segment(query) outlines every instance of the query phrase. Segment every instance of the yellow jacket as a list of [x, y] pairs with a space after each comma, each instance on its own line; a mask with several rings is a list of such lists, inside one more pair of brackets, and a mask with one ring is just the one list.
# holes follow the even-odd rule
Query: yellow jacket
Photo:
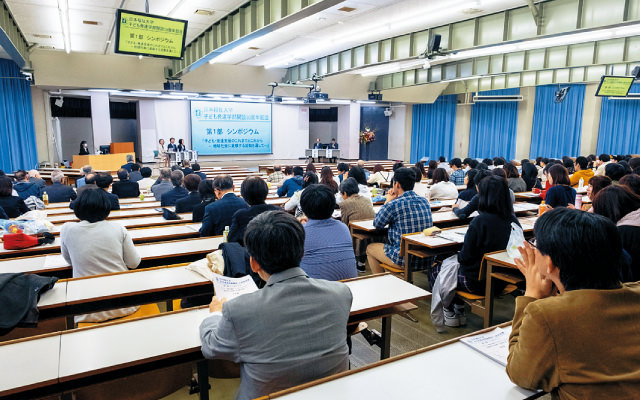
[[584, 169], [586, 170], [579, 170], [570, 176], [570, 183], [572, 187], [578, 187], [579, 183], [579, 181], [582, 177], [584, 180], [584, 186], [588, 185], [590, 178], [594, 176], [594, 174], [593, 170], [589, 169]]

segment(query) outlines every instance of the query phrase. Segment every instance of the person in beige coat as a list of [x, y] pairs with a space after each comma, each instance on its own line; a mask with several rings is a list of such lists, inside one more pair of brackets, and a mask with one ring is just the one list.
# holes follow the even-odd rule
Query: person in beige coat
[[[339, 193], [343, 200], [339, 205], [341, 212], [341, 221], [347, 225], [352, 221], [371, 219], [375, 218], [375, 213], [371, 201], [367, 198], [360, 195], [358, 182], [353, 178], [347, 178], [340, 184]], [[355, 247], [355, 253], [357, 261], [357, 267], [360, 273], [365, 271], [365, 261], [366, 255], [363, 249], [364, 243], [360, 240], [356, 240]]]

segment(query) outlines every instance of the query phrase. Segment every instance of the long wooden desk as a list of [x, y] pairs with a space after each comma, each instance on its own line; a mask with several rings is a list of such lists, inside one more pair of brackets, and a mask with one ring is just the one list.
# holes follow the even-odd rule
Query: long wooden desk
[[[134, 243], [145, 243], [164, 240], [174, 240], [198, 237], [201, 223], [192, 223], [181, 225], [173, 225], [158, 227], [131, 229], [129, 232]], [[0, 247], [0, 259], [8, 259], [30, 255], [56, 253], [60, 253], [60, 238], [56, 237], [54, 243], [24, 249], [12, 250], [7, 250]]]
[[[493, 317], [493, 306], [494, 302], [493, 287], [492, 287], [494, 278], [504, 280], [514, 276], [521, 276], [521, 275], [513, 259], [509, 257], [506, 251], [499, 251], [497, 252], [489, 253], [484, 256], [484, 260], [486, 271], [485, 296], [485, 305], [484, 326], [485, 328], [491, 325]], [[509, 270], [507, 274], [506, 274], [497, 271], [503, 269]]]
[[[118, 211], [127, 211], [145, 209], [161, 208], [161, 201], [146, 201], [134, 203], [130, 203], [120, 204], [121, 210], [115, 210], [111, 213]], [[74, 210], [68, 207], [68, 203], [66, 207], [48, 208], [44, 210], [47, 214], [48, 217], [53, 216], [69, 214], [74, 214]]]
[[[176, 257], [183, 257], [195, 255], [204, 255], [218, 248], [221, 240], [220, 237], [205, 237], [201, 238], [136, 245], [136, 249], [141, 257], [142, 262], [150, 260], [161, 259], [170, 259]], [[0, 261], [0, 270], [4, 273], [33, 273], [50, 275], [60, 273], [70, 273], [71, 267], [64, 259], [60, 253], [55, 255], [46, 255], [18, 258], [8, 260]]]
[[[192, 213], [185, 213], [183, 214], [177, 214], [182, 218], [179, 220], [167, 220], [160, 216], [152, 216], [133, 218], [115, 219], [111, 221], [122, 225], [128, 229], [135, 228], [181, 224], [190, 223], [192, 220]], [[53, 235], [58, 235], [63, 224], [57, 224], [51, 232]]]
[[[151, 192], [145, 194], [145, 199], [141, 200], [138, 198], [131, 198], [119, 199], [119, 204], [120, 202], [121, 207], [125, 204], [135, 204], [139, 203], [144, 204], [151, 202], [156, 202], [156, 200]], [[59, 202], [57, 203], [51, 203], [46, 206], [45, 210], [55, 209], [62, 208], [69, 209], [69, 202]]]
[[[269, 395], [267, 399], [296, 400], [356, 399], [383, 400], [394, 399], [413, 400], [436, 399], [516, 400], [537, 398], [543, 394], [520, 388], [510, 381], [503, 366], [461, 342], [459, 337], [451, 340], [375, 363], [357, 370], [349, 371]], [[485, 331], [480, 331], [466, 336], [472, 336]]]
[[[0, 374], [4, 377], [0, 382], [0, 396], [11, 396], [18, 398], [69, 391], [89, 383], [93, 384], [131, 374], [189, 361], [202, 360], [201, 347], [198, 328], [202, 319], [208, 315], [208, 309], [204, 307], [168, 313], [134, 320], [106, 323], [94, 327], [84, 328], [8, 342], [0, 344]], [[430, 293], [387, 274], [345, 281], [353, 295], [350, 321], [358, 321], [382, 316], [390, 322], [382, 324], [390, 329], [391, 315], [385, 314], [390, 307], [428, 297]], [[201, 393], [201, 399], [209, 398], [206, 390]], [[206, 381], [206, 367], [200, 381]], [[166, 340], [167, 332], [171, 332], [171, 340]], [[390, 330], [387, 334], [390, 341]]]

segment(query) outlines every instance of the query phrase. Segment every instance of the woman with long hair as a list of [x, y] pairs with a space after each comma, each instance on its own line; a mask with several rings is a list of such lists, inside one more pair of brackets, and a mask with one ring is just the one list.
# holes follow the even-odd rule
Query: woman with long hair
[[320, 184], [323, 184], [329, 187], [332, 191], [334, 195], [339, 192], [338, 191], [338, 185], [336, 181], [334, 179], [332, 171], [330, 167], [329, 166], [325, 166], [321, 168], [320, 180]]

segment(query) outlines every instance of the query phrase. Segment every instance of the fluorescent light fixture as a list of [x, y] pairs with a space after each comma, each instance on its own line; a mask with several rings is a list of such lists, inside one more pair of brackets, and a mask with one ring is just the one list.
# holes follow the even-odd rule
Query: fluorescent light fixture
[[170, 92], [170, 95], [176, 96], [195, 97], [199, 96], [199, 94], [198, 93], [186, 92]]
[[486, 77], [491, 77], [495, 75], [483, 75], [485, 76], [478, 75], [474, 75], [476, 76], [471, 76], [453, 79], [447, 80], [443, 80], [440, 82], [454, 82], [470, 80], [483, 78]]
[[334, 104], [351, 104], [351, 100], [337, 99], [333, 99], [329, 101]]
[[111, 93], [120, 93], [120, 91], [119, 90], [111, 89], [91, 89], [87, 90], [90, 92], [94, 92]]
[[392, 73], [413, 69], [420, 66], [424, 66], [426, 60], [422, 59], [414, 59], [400, 62], [395, 62], [378, 65], [358, 70], [353, 73], [358, 73], [365, 77], [377, 76]]
[[159, 95], [162, 93], [158, 91], [153, 91], [137, 90], [139, 91], [134, 91], [128, 92], [128, 94], [135, 95]]
[[165, 94], [161, 95], [160, 94], [159, 98], [166, 99], [183, 100], [189, 98], [186, 96], [182, 96], [170, 94], [169, 95]]
[[358, 100], [357, 103], [362, 104], [376, 104], [376, 101], [362, 100]]
[[207, 97], [219, 99], [227, 99], [235, 97], [233, 95], [223, 94], [206, 94], [205, 96]]
[[260, 96], [244, 95], [239, 96], [244, 99], [257, 100], [264, 100], [265, 98], [264, 96]]
[[294, 97], [283, 97], [282, 99], [283, 103], [285, 101], [295, 101], [299, 100], [298, 98]]
[[64, 47], [67, 54], [71, 53], [70, 34], [69, 11], [68, 0], [58, 0], [58, 7], [59, 15], [63, 37], [64, 43]]

